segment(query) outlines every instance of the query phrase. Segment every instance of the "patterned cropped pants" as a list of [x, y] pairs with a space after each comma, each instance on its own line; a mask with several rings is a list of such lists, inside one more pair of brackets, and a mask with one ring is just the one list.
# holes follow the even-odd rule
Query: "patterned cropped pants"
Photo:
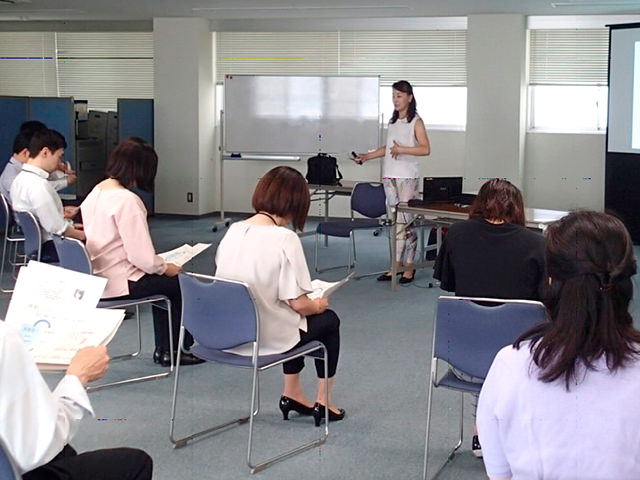
[[[400, 213], [397, 217], [396, 256], [396, 261], [406, 264], [414, 263], [417, 243], [417, 234], [413, 222], [415, 215], [407, 213]], [[383, 178], [383, 185], [385, 190], [388, 214], [392, 218], [392, 209], [395, 209], [396, 205], [401, 202], [407, 202], [411, 199], [419, 198], [419, 178]]]

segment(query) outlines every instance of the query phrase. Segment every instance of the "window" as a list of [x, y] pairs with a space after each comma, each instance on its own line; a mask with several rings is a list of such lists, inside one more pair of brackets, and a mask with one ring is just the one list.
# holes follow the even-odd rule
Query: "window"
[[540, 85], [531, 87], [531, 117], [530, 128], [535, 130], [589, 132], [606, 131], [607, 121], [608, 88], [604, 86], [549, 86]]
[[464, 129], [466, 122], [466, 30], [413, 30], [408, 31], [344, 32], [218, 32], [216, 41], [217, 55], [217, 81], [222, 84], [225, 74], [332, 75], [364, 75], [380, 77], [380, 105], [385, 124], [392, 115], [391, 86], [395, 81], [405, 79], [413, 85], [419, 112], [427, 125], [433, 127]]
[[88, 100], [89, 109], [113, 110], [117, 108], [117, 98], [153, 98], [153, 44], [152, 33], [96, 33], [13, 32], [0, 34], [0, 95], [70, 97], [80, 100]]
[[57, 45], [58, 87], [60, 96], [72, 96], [77, 99], [88, 100], [89, 109], [106, 110], [117, 110], [117, 98], [153, 98], [154, 71], [153, 66], [153, 40], [152, 33], [129, 32], [107, 33], [65, 33], [56, 33]]
[[[467, 91], [466, 87], [426, 87], [416, 86], [414, 90], [414, 95], [417, 102], [418, 113], [428, 127], [442, 129], [463, 130], [466, 125], [466, 99]], [[392, 101], [392, 87], [380, 87], [380, 108], [386, 126], [393, 113], [394, 109]]]
[[43, 32], [26, 33], [22, 32], [0, 32], [0, 94], [12, 96], [57, 96], [57, 88], [55, 54], [55, 34]]
[[572, 29], [530, 30], [529, 95], [529, 127], [534, 130], [573, 132], [597, 132], [606, 130], [608, 93], [607, 80], [608, 58], [608, 29], [603, 28], [595, 29]]

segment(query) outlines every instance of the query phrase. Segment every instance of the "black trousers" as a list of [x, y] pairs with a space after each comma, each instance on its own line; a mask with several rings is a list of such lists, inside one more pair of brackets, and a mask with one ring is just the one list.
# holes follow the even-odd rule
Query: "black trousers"
[[[327, 349], [328, 371], [328, 377], [330, 378], [334, 376], [336, 372], [340, 347], [340, 334], [339, 332], [340, 320], [333, 310], [327, 310], [320, 314], [307, 316], [307, 332], [300, 330], [300, 342], [292, 348], [295, 348], [313, 340], [319, 341], [323, 343]], [[304, 367], [304, 357], [300, 357], [283, 363], [283, 370], [285, 374], [296, 374], [302, 371]], [[323, 360], [315, 360], [315, 365], [318, 378], [324, 378], [324, 364]]]
[[144, 451], [130, 448], [119, 448], [99, 450], [79, 454], [68, 444], [52, 461], [23, 475], [23, 480], [151, 480], [153, 468], [152, 459]]
[[[41, 254], [40, 261], [44, 263], [58, 263], [59, 259], [55, 245], [53, 240], [46, 240], [41, 246]], [[37, 250], [32, 252], [28, 253], [28, 256], [34, 258], [37, 254]]]
[[[176, 351], [178, 347], [178, 340], [181, 321], [182, 300], [178, 276], [170, 277], [162, 275], [150, 275], [146, 274], [138, 280], [128, 282], [129, 291], [129, 295], [119, 297], [109, 298], [109, 300], [140, 299], [154, 295], [164, 295], [168, 297], [171, 302], [172, 329], [173, 335], [173, 346]], [[156, 347], [164, 351], [169, 351], [168, 321], [168, 315], [166, 310], [154, 306], [152, 309], [154, 326], [155, 342]], [[185, 348], [190, 347], [194, 341], [188, 331], [185, 337]]]

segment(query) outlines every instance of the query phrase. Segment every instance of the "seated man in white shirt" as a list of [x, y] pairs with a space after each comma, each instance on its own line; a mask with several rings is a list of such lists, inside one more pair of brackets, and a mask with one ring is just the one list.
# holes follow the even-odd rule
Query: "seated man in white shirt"
[[86, 384], [103, 376], [108, 367], [109, 359], [105, 346], [82, 348], [73, 358], [64, 377], [52, 393], [27, 351], [17, 331], [0, 320], [0, 439], [25, 480], [95, 480], [150, 480], [152, 476], [152, 460], [145, 452], [136, 449], [124, 448], [105, 449], [78, 454], [67, 444], [76, 433], [80, 422], [87, 414], [94, 415], [85, 388]]
[[[0, 193], [10, 201], [10, 188], [13, 182], [22, 169], [23, 164], [25, 164], [29, 158], [29, 144], [34, 133], [39, 130], [46, 128], [41, 122], [34, 122], [43, 126], [36, 129], [26, 128], [21, 127], [20, 133], [15, 137], [13, 145], [13, 154], [5, 166], [0, 177]], [[61, 190], [74, 183], [76, 179], [75, 171], [71, 170], [62, 162], [58, 167], [49, 177], [51, 184], [56, 191]], [[25, 122], [23, 125], [32, 122]]]
[[[81, 225], [75, 225], [65, 218], [61, 200], [48, 180], [49, 174], [55, 170], [61, 161], [66, 143], [63, 136], [54, 130], [45, 129], [36, 132], [32, 137], [29, 148], [30, 157], [12, 184], [10, 192], [13, 209], [17, 212], [27, 211], [33, 213], [40, 225], [43, 240], [41, 260], [49, 262], [57, 262], [58, 258], [52, 239], [52, 234], [63, 235], [85, 241], [86, 238]], [[25, 252], [29, 255], [34, 252]]]

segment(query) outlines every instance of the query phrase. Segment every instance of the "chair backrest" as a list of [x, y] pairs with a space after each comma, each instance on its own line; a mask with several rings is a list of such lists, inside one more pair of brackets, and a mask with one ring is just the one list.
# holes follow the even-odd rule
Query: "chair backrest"
[[359, 213], [370, 218], [376, 218], [385, 215], [387, 211], [386, 206], [386, 197], [382, 183], [357, 183], [354, 187], [351, 196], [351, 210]]
[[253, 296], [247, 284], [215, 277], [202, 275], [180, 273], [179, 278], [182, 296], [182, 320], [185, 327], [191, 334], [197, 344], [214, 349], [229, 349], [258, 339], [258, 313], [253, 300]]
[[0, 214], [4, 216], [0, 221], [4, 229], [5, 234], [9, 233], [9, 228], [12, 223], [13, 215], [13, 211], [11, 206], [7, 198], [2, 194], [0, 194], [0, 202], [2, 205], [2, 209], [0, 210]]
[[31, 212], [20, 212], [16, 211], [14, 214], [17, 222], [22, 228], [25, 240], [25, 254], [30, 255], [37, 254], [37, 260], [40, 260], [40, 256], [42, 243], [42, 239], [40, 227], [36, 218]]
[[0, 441], [0, 479], [7, 480], [20, 480], [22, 478], [9, 454], [7, 449], [1, 439]]
[[445, 361], [450, 365], [475, 378], [484, 379], [496, 355], [500, 349], [513, 343], [520, 335], [533, 326], [548, 321], [545, 307], [542, 303], [534, 301], [441, 296], [438, 301], [434, 333], [434, 343], [433, 356]]
[[66, 269], [91, 275], [92, 273], [92, 265], [88, 253], [84, 244], [79, 240], [71, 238], [54, 235], [53, 239], [58, 255], [60, 266]]

